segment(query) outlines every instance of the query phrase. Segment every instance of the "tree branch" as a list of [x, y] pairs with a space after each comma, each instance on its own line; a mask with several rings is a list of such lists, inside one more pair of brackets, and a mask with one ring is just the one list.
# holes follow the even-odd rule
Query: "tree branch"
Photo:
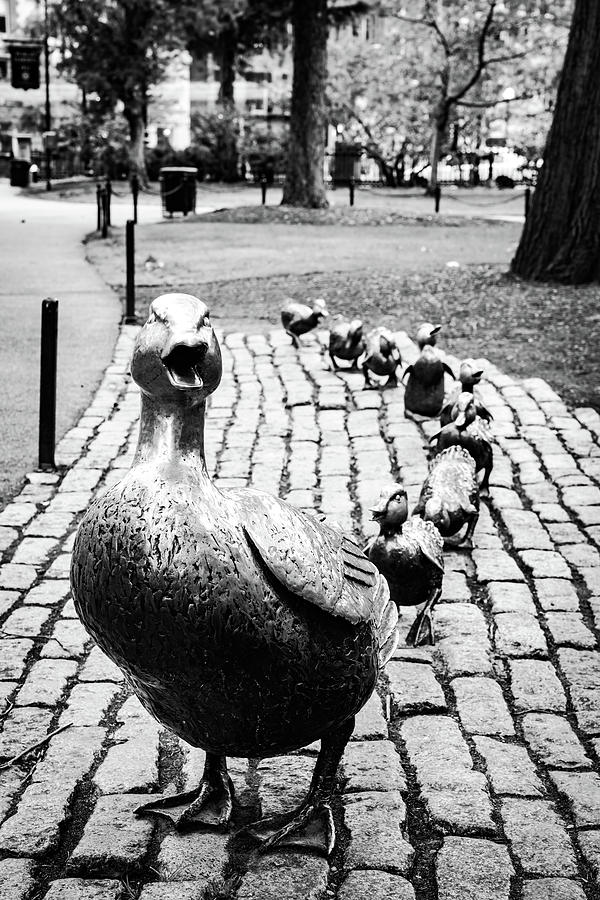
[[456, 101], [455, 105], [471, 108], [487, 108], [503, 104], [508, 104], [522, 100], [530, 99], [535, 95], [528, 93], [513, 97], [512, 99], [499, 99], [479, 102], [471, 101], [464, 101], [462, 100]]
[[485, 45], [488, 33], [492, 23], [496, 4], [496, 0], [489, 0], [489, 8], [479, 36], [477, 51], [477, 65], [470, 79], [456, 92], [452, 95], [447, 97], [447, 102], [450, 106], [457, 103], [477, 82], [480, 78], [483, 71], [486, 66], [485, 55]]

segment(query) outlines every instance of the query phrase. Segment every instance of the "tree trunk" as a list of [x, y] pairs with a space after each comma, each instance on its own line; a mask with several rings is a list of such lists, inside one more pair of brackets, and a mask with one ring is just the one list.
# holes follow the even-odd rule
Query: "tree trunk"
[[600, 171], [600, 3], [596, 0], [576, 0], [565, 59], [558, 90], [555, 111], [544, 154], [544, 162], [518, 248], [511, 267], [514, 273], [527, 279], [578, 284], [600, 280], [600, 184], [597, 176]]
[[234, 100], [234, 86], [236, 70], [237, 33], [234, 27], [230, 26], [223, 31], [219, 37], [219, 46], [218, 55], [220, 71], [220, 78], [218, 99], [218, 103], [225, 104], [233, 104]]
[[327, 74], [327, 0], [293, 0], [292, 20], [294, 36], [293, 59], [293, 84], [292, 91], [289, 145], [282, 204], [311, 208], [325, 208], [327, 203], [323, 173], [326, 123], [325, 108], [325, 89]]
[[429, 181], [428, 193], [433, 193], [438, 185], [438, 168], [441, 155], [441, 150], [444, 137], [445, 128], [436, 120], [434, 123], [430, 152], [430, 163], [431, 173]]
[[218, 54], [220, 70], [220, 79], [218, 99], [218, 104], [222, 112], [223, 129], [218, 132], [217, 143], [217, 153], [220, 165], [219, 178], [226, 182], [234, 182], [239, 180], [237, 133], [237, 128], [234, 99], [234, 85], [236, 73], [237, 31], [233, 26], [228, 26], [219, 37], [219, 50]]
[[148, 181], [145, 159], [145, 146], [144, 139], [145, 135], [144, 114], [143, 105], [135, 102], [124, 107], [124, 115], [128, 123], [130, 136], [129, 151], [129, 178], [136, 174], [140, 184], [146, 186]]

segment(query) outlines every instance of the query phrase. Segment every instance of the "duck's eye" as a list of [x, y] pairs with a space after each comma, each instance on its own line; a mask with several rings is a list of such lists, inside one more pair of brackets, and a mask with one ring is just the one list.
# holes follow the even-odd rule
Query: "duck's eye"
[[202, 327], [210, 327], [210, 318], [209, 314], [207, 314], [202, 318], [201, 323], [200, 323]]

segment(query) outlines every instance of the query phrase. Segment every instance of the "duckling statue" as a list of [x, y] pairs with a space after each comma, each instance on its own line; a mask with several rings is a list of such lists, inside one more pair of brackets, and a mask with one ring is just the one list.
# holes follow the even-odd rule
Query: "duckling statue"
[[[474, 388], [480, 381], [484, 371], [478, 367], [474, 359], [466, 359], [461, 362], [458, 379], [461, 385], [450, 396], [445, 403], [440, 414], [440, 424], [442, 427], [448, 424], [455, 419], [458, 414], [457, 401], [460, 393], [470, 393], [474, 395]], [[479, 400], [475, 399], [476, 409], [477, 416], [487, 424], [494, 418], [492, 414]]]
[[73, 548], [71, 582], [78, 615], [98, 644], [122, 670], [146, 710], [185, 741], [207, 752], [200, 787], [184, 794], [154, 799], [136, 812], [166, 816], [180, 829], [209, 825], [226, 826], [232, 817], [233, 797], [226, 756], [260, 758], [290, 752], [321, 738], [321, 747], [309, 792], [301, 805], [286, 816], [265, 819], [246, 828], [266, 849], [285, 843], [331, 852], [335, 838], [330, 803], [337, 767], [354, 726], [354, 716], [372, 694], [379, 672], [395, 648], [397, 612], [385, 581], [354, 540], [275, 497], [253, 489], [219, 489], [208, 475], [204, 455], [205, 400], [218, 387], [222, 372], [221, 355], [205, 303], [189, 294], [166, 294], [155, 300], [134, 347], [131, 372], [141, 391], [140, 436], [132, 466], [121, 481], [94, 500], [81, 521]]
[[434, 643], [432, 609], [441, 595], [444, 570], [443, 553], [443, 539], [434, 524], [417, 516], [408, 517], [408, 505], [406, 492], [401, 485], [396, 484], [383, 490], [378, 505], [371, 510], [373, 519], [380, 524], [380, 534], [367, 544], [366, 553], [388, 582], [391, 598], [399, 607], [423, 605], [408, 633], [406, 643], [413, 646]]
[[362, 367], [364, 378], [364, 389], [368, 389], [373, 386], [370, 373], [380, 376], [388, 375], [388, 380], [383, 387], [396, 387], [398, 383], [396, 371], [401, 364], [401, 355], [394, 336], [391, 331], [383, 327], [379, 327], [369, 331], [366, 337], [365, 357], [362, 363]]
[[434, 450], [436, 455], [449, 447], [457, 445], [468, 451], [475, 461], [477, 472], [483, 471], [483, 477], [479, 486], [480, 496], [487, 496], [489, 492], [489, 481], [493, 465], [493, 450], [486, 434], [481, 426], [477, 417], [475, 398], [472, 393], [464, 392], [458, 396], [453, 413], [455, 417], [451, 422], [443, 427], [431, 440], [435, 443]]
[[290, 335], [294, 347], [299, 348], [298, 337], [308, 332], [318, 326], [322, 318], [328, 317], [325, 299], [318, 298], [313, 301], [311, 306], [290, 300], [281, 311], [281, 319], [284, 330]]
[[403, 374], [403, 379], [408, 376], [404, 397], [405, 413], [409, 418], [415, 416], [431, 418], [438, 416], [443, 406], [444, 394], [444, 374], [448, 373], [454, 379], [452, 369], [440, 357], [434, 348], [437, 341], [437, 336], [442, 326], [424, 322], [418, 329], [416, 337], [417, 344], [421, 352], [417, 360], [406, 368]]
[[[466, 450], [458, 445], [444, 450], [431, 461], [428, 475], [424, 483], [417, 503], [412, 514], [417, 515], [434, 524], [448, 545], [453, 546], [461, 545], [466, 549], [472, 549], [472, 537], [479, 515], [479, 497], [474, 460]], [[462, 538], [456, 536], [466, 524], [466, 532]]]
[[350, 369], [354, 370], [358, 369], [358, 358], [364, 353], [366, 345], [363, 333], [363, 322], [359, 319], [355, 319], [350, 322], [343, 321], [337, 322], [331, 327], [329, 338], [329, 355], [334, 369], [339, 368], [336, 358], [351, 361]]

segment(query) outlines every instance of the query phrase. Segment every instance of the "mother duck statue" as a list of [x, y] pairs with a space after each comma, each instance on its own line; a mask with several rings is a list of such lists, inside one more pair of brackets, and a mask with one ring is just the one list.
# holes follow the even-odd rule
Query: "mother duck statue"
[[205, 464], [203, 435], [206, 399], [219, 385], [222, 369], [220, 350], [205, 303], [189, 294], [166, 294], [155, 300], [134, 347], [131, 372], [141, 391], [140, 436], [133, 464], [123, 479], [92, 502], [79, 527], [73, 551], [71, 579], [76, 608], [84, 625], [107, 655], [120, 666], [141, 703], [153, 716], [189, 744], [206, 750], [205, 769], [197, 790], [157, 799], [139, 808], [137, 813], [167, 816], [178, 829], [229, 824], [235, 802], [225, 757], [261, 758], [293, 751], [320, 738], [321, 746], [308, 794], [300, 806], [283, 816], [262, 819], [245, 829], [266, 849], [279, 845], [308, 846], [328, 854], [336, 840], [330, 804], [337, 768], [354, 726], [354, 717], [372, 693], [380, 670], [395, 648], [397, 612], [386, 583], [353, 539], [281, 500], [253, 489], [219, 489], [211, 480]]

